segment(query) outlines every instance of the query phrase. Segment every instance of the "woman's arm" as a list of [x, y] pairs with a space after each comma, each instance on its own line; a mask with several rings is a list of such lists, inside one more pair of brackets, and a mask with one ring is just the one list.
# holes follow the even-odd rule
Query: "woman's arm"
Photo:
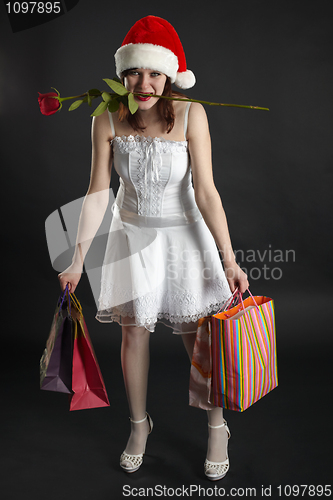
[[211, 142], [207, 117], [204, 109], [202, 105], [197, 103], [192, 103], [189, 112], [187, 137], [189, 142], [189, 148], [196, 202], [201, 213], [216, 242], [222, 256], [226, 275], [232, 293], [237, 286], [243, 294], [249, 286], [246, 274], [240, 269], [236, 262], [231, 242], [225, 213], [222, 204], [220, 196], [214, 184], [212, 168], [211, 147]]
[[75, 249], [71, 265], [63, 272], [58, 275], [60, 283], [61, 289], [64, 290], [68, 282], [69, 291], [73, 293], [81, 277], [84, 260], [94, 237], [103, 219], [108, 204], [112, 162], [112, 149], [110, 145], [111, 135], [110, 125], [107, 111], [101, 115], [93, 118], [91, 134], [92, 140], [92, 152], [91, 171], [89, 187], [83, 203], [79, 220]]

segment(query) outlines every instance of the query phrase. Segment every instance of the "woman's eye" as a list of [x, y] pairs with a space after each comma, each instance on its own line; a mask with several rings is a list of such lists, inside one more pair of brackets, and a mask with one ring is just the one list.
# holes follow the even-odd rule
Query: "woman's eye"
[[152, 72], [154, 73], [151, 73], [151, 76], [155, 77], [160, 76], [160, 73], [156, 72]]

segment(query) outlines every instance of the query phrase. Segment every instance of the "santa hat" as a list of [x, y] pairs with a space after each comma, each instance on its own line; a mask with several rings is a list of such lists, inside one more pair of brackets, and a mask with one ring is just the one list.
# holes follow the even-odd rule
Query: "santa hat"
[[192, 71], [187, 69], [185, 56], [183, 48], [177, 33], [171, 24], [162, 18], [154, 16], [148, 16], [137, 21], [129, 31], [120, 47], [115, 54], [116, 70], [117, 76], [121, 77], [122, 72], [128, 69], [137, 68], [151, 69], [159, 71], [170, 77], [172, 83], [183, 89], [187, 89], [193, 87], [195, 83], [195, 77]]

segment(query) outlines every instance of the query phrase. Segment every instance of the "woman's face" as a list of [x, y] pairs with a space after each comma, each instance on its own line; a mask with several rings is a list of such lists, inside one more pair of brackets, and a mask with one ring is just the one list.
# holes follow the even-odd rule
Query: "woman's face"
[[162, 95], [167, 77], [162, 73], [154, 70], [138, 68], [130, 69], [124, 80], [125, 87], [131, 92], [148, 94], [145, 96], [135, 96], [135, 99], [139, 106], [139, 110], [146, 110], [152, 108], [159, 99], [151, 96], [156, 95]]

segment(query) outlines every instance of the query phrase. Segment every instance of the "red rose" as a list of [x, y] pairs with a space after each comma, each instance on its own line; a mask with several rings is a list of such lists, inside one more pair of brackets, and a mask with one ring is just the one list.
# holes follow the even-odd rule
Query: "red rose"
[[55, 99], [50, 96], [54, 96], [58, 97], [58, 94], [53, 92], [42, 94], [38, 92], [39, 93], [38, 102], [40, 107], [41, 113], [47, 116], [56, 113], [60, 107], [60, 103], [58, 99]]

